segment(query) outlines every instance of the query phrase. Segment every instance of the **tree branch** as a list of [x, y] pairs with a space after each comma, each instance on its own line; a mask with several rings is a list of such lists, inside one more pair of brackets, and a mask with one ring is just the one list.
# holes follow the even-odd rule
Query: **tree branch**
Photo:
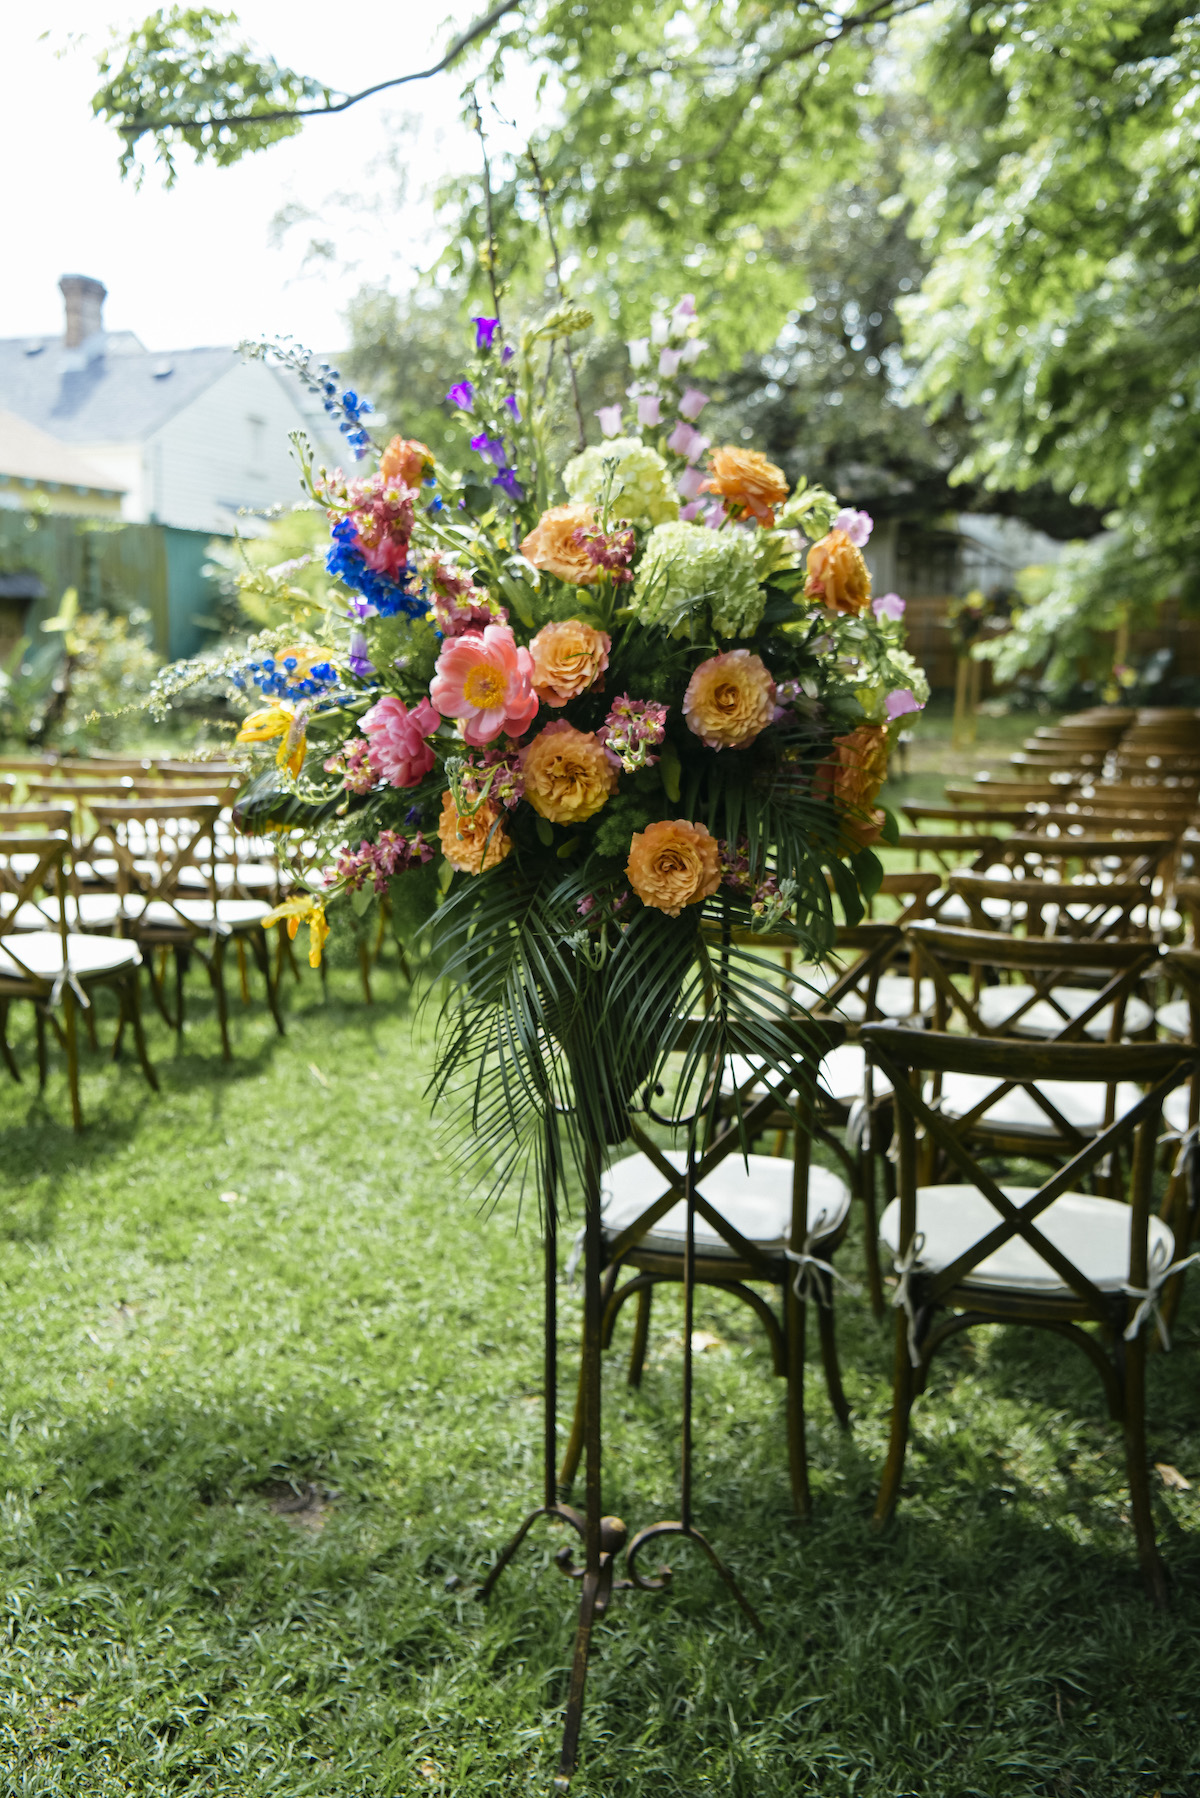
[[427, 69], [382, 81], [357, 93], [328, 104], [313, 107], [281, 108], [268, 111], [214, 115], [204, 119], [163, 116], [146, 117], [116, 127], [121, 135], [134, 140], [147, 132], [163, 129], [178, 129], [185, 132], [203, 130], [216, 126], [246, 124], [264, 125], [284, 121], [337, 114], [383, 91], [402, 85], [430, 78], [446, 70], [463, 51], [490, 31], [506, 13], [519, 9], [522, 0], [502, 0], [478, 20], [453, 41], [440, 61]]

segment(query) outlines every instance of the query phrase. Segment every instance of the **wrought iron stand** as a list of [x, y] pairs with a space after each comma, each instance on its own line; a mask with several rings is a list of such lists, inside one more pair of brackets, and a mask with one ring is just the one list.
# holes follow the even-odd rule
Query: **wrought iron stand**
[[[694, 1306], [695, 1118], [690, 1129], [684, 1192], [687, 1218], [685, 1251], [680, 1519], [649, 1524], [630, 1539], [623, 1520], [602, 1513], [601, 1357], [602, 1353], [602, 1304], [601, 1147], [591, 1144], [585, 1168], [584, 1221], [584, 1318], [581, 1377], [584, 1422], [585, 1502], [583, 1513], [559, 1499], [557, 1485], [557, 1200], [561, 1174], [551, 1133], [547, 1132], [544, 1258], [544, 1502], [529, 1513], [498, 1559], [477, 1596], [485, 1603], [534, 1523], [542, 1517], [567, 1522], [583, 1543], [584, 1561], [577, 1566], [570, 1545], [560, 1550], [555, 1561], [562, 1573], [582, 1583], [577, 1636], [555, 1790], [566, 1791], [576, 1767], [593, 1625], [605, 1612], [614, 1589], [662, 1590], [672, 1577], [665, 1565], [647, 1577], [636, 1565], [641, 1551], [652, 1542], [674, 1535], [698, 1544], [718, 1572], [752, 1626], [761, 1634], [761, 1622], [730, 1572], [692, 1520], [692, 1335]], [[624, 1550], [626, 1577], [617, 1577], [617, 1562]]]

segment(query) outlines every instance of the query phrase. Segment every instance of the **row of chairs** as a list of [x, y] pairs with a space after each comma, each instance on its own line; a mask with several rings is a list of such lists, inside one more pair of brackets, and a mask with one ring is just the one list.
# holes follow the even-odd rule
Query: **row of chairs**
[[[794, 1005], [795, 1063], [787, 1078], [737, 1056], [718, 1069], [708, 1131], [686, 1151], [665, 1149], [634, 1119], [630, 1145], [604, 1176], [604, 1346], [628, 1302], [636, 1305], [628, 1379], [642, 1380], [656, 1287], [684, 1279], [687, 1180], [695, 1194], [693, 1277], [745, 1302], [765, 1326], [776, 1372], [787, 1381], [787, 1437], [794, 1504], [802, 1516], [810, 1509], [804, 1406], [805, 1320], [814, 1310], [831, 1409], [849, 1426], [834, 1329], [835, 1260], [861, 1204], [870, 1299], [877, 1314], [896, 1308], [892, 1432], [874, 1517], [883, 1524], [897, 1505], [913, 1407], [937, 1352], [961, 1332], [981, 1323], [1020, 1323], [1059, 1334], [1088, 1355], [1121, 1430], [1139, 1558], [1151, 1593], [1163, 1603], [1167, 1584], [1155, 1541], [1146, 1451], [1145, 1355], [1152, 1340], [1165, 1342], [1200, 1234], [1198, 1023], [1200, 1019], [1200, 887], [1192, 832], [1200, 775], [1194, 714], [1172, 744], [1149, 741], [1151, 718], [1104, 715], [1041, 737], [1042, 779], [1032, 760], [973, 783], [948, 783], [944, 804], [907, 806], [908, 831], [867, 920], [842, 929], [831, 964], [799, 968], [779, 938], [780, 973]], [[577, 1414], [560, 1475], [565, 1493], [578, 1467], [584, 1419]], [[778, 1314], [758, 1290], [766, 1282], [782, 1294]], [[775, 1154], [743, 1153], [774, 1138]], [[1118, 765], [1113, 755], [1128, 738], [1132, 754]]]

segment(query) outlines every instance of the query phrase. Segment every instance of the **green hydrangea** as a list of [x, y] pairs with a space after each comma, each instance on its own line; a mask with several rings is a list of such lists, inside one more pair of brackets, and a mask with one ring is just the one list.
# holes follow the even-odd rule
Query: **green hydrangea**
[[635, 437], [617, 437], [586, 449], [567, 464], [562, 477], [571, 503], [600, 505], [606, 477], [604, 462], [616, 459], [617, 467], [612, 489], [613, 513], [636, 526], [653, 526], [678, 518], [679, 504], [665, 460]]
[[683, 521], [657, 525], [648, 538], [636, 578], [634, 601], [648, 621], [677, 621], [708, 604], [712, 628], [721, 637], [750, 637], [760, 624], [766, 597], [759, 583], [758, 561], [753, 534], [737, 528], [712, 529]]

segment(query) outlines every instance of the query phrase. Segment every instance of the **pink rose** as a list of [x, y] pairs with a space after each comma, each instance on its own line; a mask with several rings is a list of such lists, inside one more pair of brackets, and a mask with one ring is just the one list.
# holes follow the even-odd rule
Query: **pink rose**
[[370, 761], [393, 787], [402, 788], [416, 786], [435, 765], [435, 753], [426, 739], [436, 731], [440, 723], [440, 716], [428, 700], [422, 700], [410, 713], [400, 698], [385, 694], [360, 720], [360, 729], [370, 742]]

